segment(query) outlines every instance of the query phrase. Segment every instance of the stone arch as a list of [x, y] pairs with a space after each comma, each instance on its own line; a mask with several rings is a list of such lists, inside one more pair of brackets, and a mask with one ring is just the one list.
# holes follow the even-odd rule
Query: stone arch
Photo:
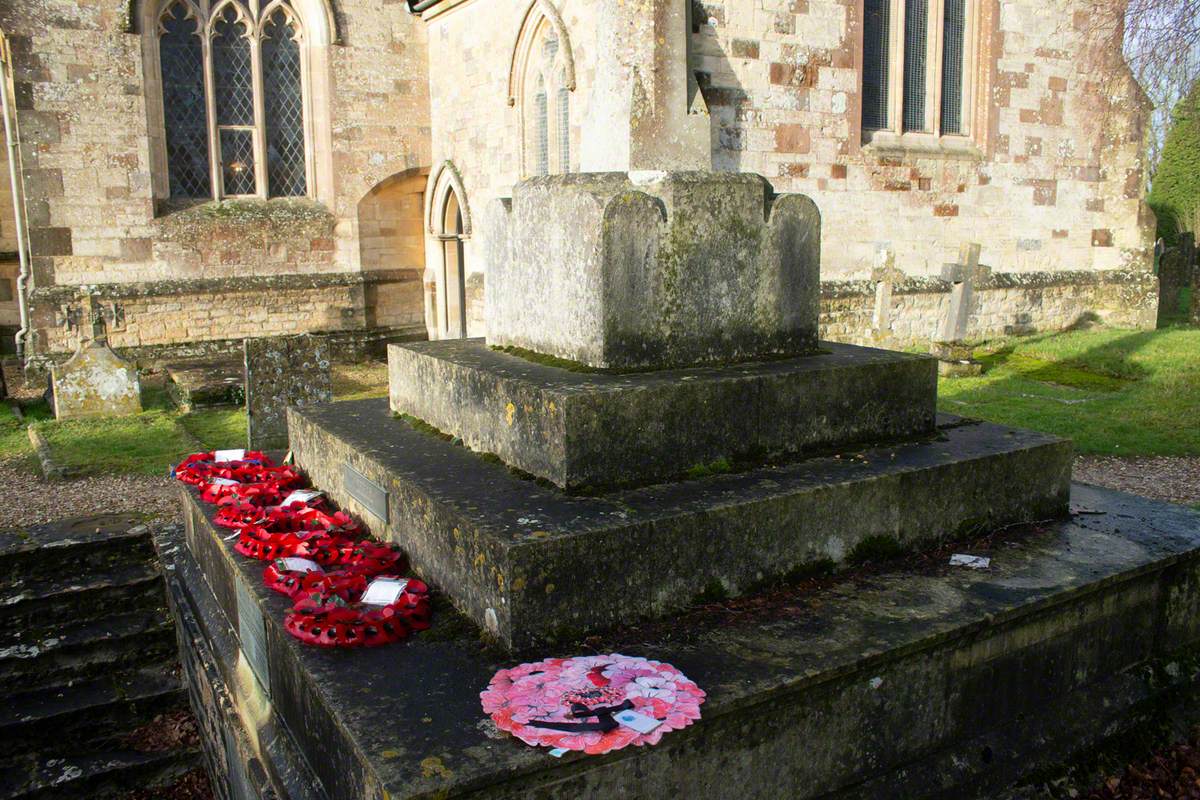
[[356, 205], [358, 241], [361, 270], [368, 275], [365, 300], [369, 326], [391, 328], [421, 327], [425, 324], [422, 291], [426, 260], [425, 230], [423, 222], [424, 196], [429, 168], [415, 167], [398, 172], [382, 180], [363, 195]]
[[509, 106], [515, 106], [522, 91], [521, 84], [532, 47], [535, 42], [538, 28], [545, 21], [552, 26], [558, 39], [565, 77], [565, 84], [570, 91], [574, 91], [576, 87], [575, 65], [572, 45], [567, 29], [560, 13], [550, 0], [533, 0], [527, 8], [513, 43], [507, 87]]
[[425, 200], [426, 246], [426, 266], [423, 284], [425, 303], [425, 324], [430, 340], [466, 337], [467, 305], [466, 287], [467, 269], [466, 240], [470, 239], [472, 228], [469, 202], [459, 172], [452, 162], [447, 159], [430, 176]]
[[[331, 0], [294, 0], [293, 4], [300, 13], [306, 29], [317, 45], [340, 44], [341, 38], [336, 15]], [[157, 0], [125, 0], [123, 32], [142, 34], [148, 29], [152, 30], [163, 4]]]

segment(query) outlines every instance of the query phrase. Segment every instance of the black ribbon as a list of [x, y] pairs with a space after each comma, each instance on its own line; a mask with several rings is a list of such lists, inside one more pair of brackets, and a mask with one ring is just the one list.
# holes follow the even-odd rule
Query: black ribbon
[[579, 703], [572, 703], [571, 708], [571, 717], [597, 717], [597, 722], [582, 722], [576, 723], [532, 720], [527, 724], [536, 727], [572, 733], [579, 732], [597, 732], [606, 733], [619, 727], [619, 723], [613, 719], [613, 715], [622, 711], [634, 708], [632, 702], [627, 699], [620, 704], [615, 706], [591, 708]]

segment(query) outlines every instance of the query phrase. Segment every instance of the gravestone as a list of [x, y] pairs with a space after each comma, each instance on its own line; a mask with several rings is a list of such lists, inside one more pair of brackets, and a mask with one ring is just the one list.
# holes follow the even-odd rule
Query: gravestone
[[877, 266], [872, 272], [871, 279], [876, 282], [876, 290], [872, 321], [872, 338], [877, 342], [883, 343], [890, 339], [892, 334], [893, 291], [896, 283], [904, 279], [904, 273], [895, 267], [895, 253], [889, 249], [883, 249], [877, 253]]
[[287, 411], [288, 406], [309, 406], [333, 401], [328, 343], [323, 338], [306, 334], [296, 336], [253, 338], [244, 340], [245, 405], [247, 413], [248, 447], [257, 450], [285, 448], [288, 440]]
[[136, 367], [118, 356], [108, 345], [106, 313], [94, 295], [83, 296], [77, 348], [71, 358], [62, 365], [52, 366], [51, 371], [54, 411], [57, 419], [64, 419], [135, 414], [142, 410], [139, 378]]
[[953, 377], [979, 375], [982, 371], [982, 365], [974, 359], [974, 349], [966, 340], [975, 285], [990, 275], [990, 269], [979, 264], [981, 246], [975, 242], [961, 245], [958, 263], [943, 265], [941, 277], [952, 284], [949, 305], [931, 345], [931, 353], [939, 360], [939, 373], [944, 376]]

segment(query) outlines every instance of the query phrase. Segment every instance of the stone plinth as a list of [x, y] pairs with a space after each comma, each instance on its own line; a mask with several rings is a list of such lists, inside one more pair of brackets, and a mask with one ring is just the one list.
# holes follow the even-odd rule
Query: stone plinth
[[818, 355], [716, 368], [706, 367], [627, 374], [594, 374], [567, 371], [490, 349], [480, 339], [393, 344], [389, 348], [390, 401], [393, 412], [412, 415], [463, 441], [469, 448], [499, 456], [505, 463], [566, 488], [640, 483], [683, 477], [689, 471], [716, 461], [762, 461], [865, 440], [879, 441], [930, 433], [934, 427], [936, 376], [933, 358], [825, 342]]
[[375, 533], [401, 545], [418, 572], [508, 647], [521, 648], [640, 619], [663, 617], [687, 608], [712, 591], [735, 596], [814, 564], [844, 561], [861, 543], [885, 539], [916, 550], [969, 530], [1065, 514], [1072, 453], [1070, 443], [1057, 437], [988, 424], [945, 424], [926, 440], [593, 496], [571, 496], [519, 475], [458, 445], [393, 419], [386, 400], [377, 399], [290, 410], [291, 448], [298, 464], [330, 498], [365, 521]]
[[[559, 759], [495, 731], [480, 711], [479, 694], [497, 668], [516, 663], [480, 646], [479, 632], [443, 605], [434, 608], [433, 628], [400, 645], [335, 653], [304, 645], [284, 633], [281, 619], [290, 602], [262, 586], [262, 563], [239, 557], [191, 490], [184, 489], [186, 535], [171, 529], [160, 540], [185, 674], [217, 781], [254, 781], [257, 796], [294, 800], [367, 797], [580, 800], [706, 798], [713, 800], [926, 797], [996, 797], [1021, 777], [1068, 760], [1162, 706], [1196, 696], [1193, 657], [1200, 630], [1200, 513], [1085, 486], [1075, 486], [1072, 501], [1079, 515], [1029, 531], [1016, 529], [994, 539], [990, 568], [976, 571], [932, 561], [910, 562], [779, 594], [729, 610], [716, 607], [664, 624], [555, 648], [553, 654], [622, 651], [673, 663], [708, 692], [700, 722], [649, 747], [632, 747], [602, 758], [571, 752]], [[265, 687], [251, 676], [241, 638], [265, 633]], [[645, 588], [632, 580], [619, 591], [646, 600]], [[657, 554], [631, 550], [629, 564]], [[598, 569], [570, 577], [586, 585]]]
[[745, 360], [760, 356], [810, 354], [816, 347], [819, 300], [820, 216], [815, 204], [804, 195], [775, 195], [763, 177], [746, 174], [684, 172], [572, 174], [533, 178], [515, 186], [508, 222], [507, 249], [495, 254], [486, 285], [488, 341], [493, 345], [518, 347], [602, 368], [641, 369]]
[[332, 385], [328, 344], [322, 337], [309, 335], [246, 339], [244, 345], [245, 398], [248, 427], [248, 448], [260, 450], [286, 448], [288, 441], [286, 409], [290, 406], [306, 406], [332, 402]]
[[55, 417], [59, 419], [128, 415], [141, 412], [140, 382], [136, 367], [118, 356], [102, 340], [95, 340], [81, 345], [68, 361], [51, 369]]

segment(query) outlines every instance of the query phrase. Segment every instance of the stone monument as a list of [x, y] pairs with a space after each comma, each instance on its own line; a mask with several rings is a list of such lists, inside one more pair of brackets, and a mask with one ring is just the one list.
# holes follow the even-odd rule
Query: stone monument
[[990, 275], [990, 269], [979, 264], [980, 244], [968, 243], [961, 246], [958, 263], [944, 264], [942, 270], [942, 278], [952, 284], [949, 304], [930, 349], [931, 353], [938, 359], [939, 374], [949, 377], [975, 376], [982, 373], [982, 364], [974, 358], [974, 349], [966, 340], [975, 285]]
[[[238, 555], [194, 489], [181, 486], [185, 531], [164, 530], [160, 549], [180, 635], [181, 660], [219, 796], [288, 798], [707, 798], [988, 796], [1137, 722], [1164, 699], [1200, 693], [1193, 664], [1200, 629], [1200, 512], [1070, 483], [1071, 447], [1061, 438], [934, 414], [937, 362], [931, 357], [814, 341], [820, 220], [805, 197], [778, 197], [756, 176], [562, 175], [517, 185], [507, 218], [509, 262], [489, 274], [489, 338], [391, 345], [391, 397], [289, 408], [289, 441], [298, 464], [333, 502], [405, 549], [413, 568], [478, 627], [442, 604], [431, 629], [399, 645], [336, 654], [298, 642], [281, 624], [290, 600], [263, 585], [263, 564]], [[608, 651], [626, 652], [678, 665], [708, 693], [699, 722], [654, 744], [600, 757], [540, 750], [498, 732], [481, 711], [480, 692], [504, 664]], [[956, 553], [991, 556], [987, 569], [961, 568], [948, 552], [888, 558], [952, 541]], [[807, 580], [867, 558], [874, 569]]]
[[[861, 544], [884, 537], [904, 547], [921, 547], [972, 526], [1001, 525], [1065, 513], [1070, 471], [1070, 445], [1058, 438], [986, 425], [936, 422], [936, 360], [923, 356], [818, 341], [820, 215], [808, 197], [775, 194], [759, 176], [700, 173], [551, 175], [517, 185], [508, 218], [507, 258], [495, 265], [488, 282], [488, 338], [391, 345], [390, 410], [413, 425], [353, 404], [291, 413], [291, 445], [299, 464], [339, 502], [407, 549], [415, 567], [506, 646], [520, 647], [678, 611], [706, 594], [735, 595], [817, 563], [844, 561]], [[876, 453], [862, 461], [830, 455], [864, 449]]]
[[135, 414], [141, 411], [140, 381], [136, 367], [118, 356], [108, 345], [106, 311], [95, 296], [90, 294], [83, 296], [78, 323], [79, 343], [74, 354], [66, 363], [52, 367], [51, 372], [55, 417], [61, 419]]

